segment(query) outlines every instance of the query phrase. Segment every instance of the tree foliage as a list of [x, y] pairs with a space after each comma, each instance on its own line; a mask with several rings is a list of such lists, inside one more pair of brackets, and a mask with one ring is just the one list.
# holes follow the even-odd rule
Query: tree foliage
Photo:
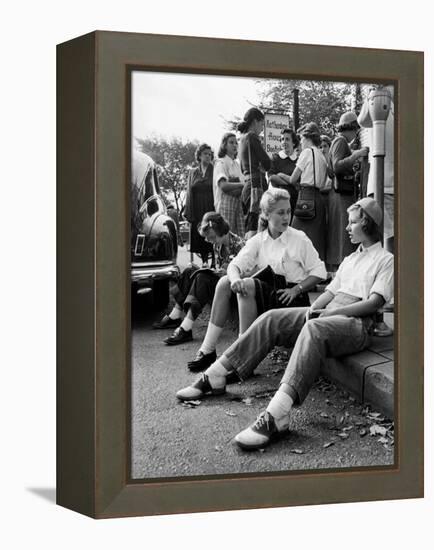
[[318, 123], [321, 132], [332, 137], [335, 133], [336, 126], [342, 113], [350, 109], [352, 104], [354, 93], [354, 85], [327, 81], [299, 80], [285, 80], [267, 79], [258, 81], [261, 103], [260, 108], [266, 110], [280, 110], [289, 112], [292, 121], [294, 96], [293, 91], [296, 87], [299, 91], [299, 117], [300, 125], [310, 122]]
[[137, 138], [139, 149], [149, 155], [156, 162], [161, 192], [166, 201], [170, 201], [174, 200], [177, 210], [180, 211], [184, 205], [185, 201], [188, 177], [188, 173], [195, 163], [195, 151], [199, 144], [197, 141], [183, 141], [177, 137], [166, 139], [160, 136], [153, 135], [148, 138], [144, 139]]

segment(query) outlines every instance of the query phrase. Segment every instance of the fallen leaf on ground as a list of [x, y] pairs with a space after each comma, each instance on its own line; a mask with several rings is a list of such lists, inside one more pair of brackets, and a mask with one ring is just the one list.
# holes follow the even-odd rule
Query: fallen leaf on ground
[[385, 444], [389, 443], [389, 441], [386, 437], [382, 437], [378, 439], [378, 442], [383, 443], [381, 444]]
[[362, 429], [359, 431], [359, 435], [362, 437], [366, 436], [368, 432], [367, 431], [366, 429]]
[[383, 427], [376, 424], [375, 424], [370, 427], [370, 434], [371, 436], [378, 435], [385, 436], [387, 433], [387, 429]]
[[224, 411], [226, 415], [230, 416], [234, 417], [232, 416], [237, 416], [237, 414], [231, 411], [227, 410]]
[[345, 432], [341, 432], [336, 435], [342, 439], [347, 439], [349, 436], [349, 434]]
[[289, 451], [290, 453], [299, 454], [304, 454], [304, 451], [301, 449], [293, 449]]
[[221, 450], [222, 452], [222, 448], [218, 446], [213, 447], [215, 448], [215, 450], [220, 452]]
[[201, 404], [201, 401], [199, 400], [193, 400], [189, 401], [184, 401], [184, 403], [190, 405], [197, 406]]
[[355, 427], [351, 425], [349, 426], [345, 427], [344, 426], [343, 431], [349, 431], [353, 429]]
[[322, 412], [321, 414], [320, 412], [320, 416], [324, 418], [329, 418], [329, 415], [326, 413]]
[[253, 402], [253, 399], [249, 397], [249, 398], [242, 399], [242, 402], [246, 404], [247, 406], [251, 406]]
[[323, 448], [327, 448], [335, 444], [333, 443], [335, 442], [328, 442], [324, 444], [323, 447]]

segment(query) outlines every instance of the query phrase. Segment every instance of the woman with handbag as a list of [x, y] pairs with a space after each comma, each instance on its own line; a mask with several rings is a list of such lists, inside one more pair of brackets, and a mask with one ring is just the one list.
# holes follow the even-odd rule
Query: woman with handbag
[[321, 190], [325, 187], [327, 179], [327, 164], [324, 156], [319, 148], [320, 142], [320, 132], [318, 127], [315, 123], [311, 122], [304, 125], [300, 130], [300, 138], [302, 150], [294, 171], [290, 178], [291, 183], [295, 184], [300, 181], [300, 189], [292, 223], [292, 227], [304, 231], [311, 240], [321, 259], [325, 260], [326, 250], [326, 210]]
[[333, 141], [329, 153], [329, 161], [332, 174], [332, 187], [329, 193], [328, 202], [328, 221], [326, 262], [329, 270], [335, 272], [345, 257], [354, 252], [355, 246], [348, 237], [346, 229], [347, 221], [347, 208], [357, 200], [357, 187], [355, 181], [353, 168], [358, 159], [368, 155], [368, 148], [364, 147], [351, 152], [350, 144], [356, 137], [360, 127], [355, 112], [346, 112], [340, 118], [337, 129], [338, 135]]
[[258, 108], [250, 108], [245, 114], [242, 122], [238, 124], [237, 130], [241, 133], [239, 153], [241, 168], [246, 180], [241, 195], [241, 199], [245, 221], [246, 240], [256, 234], [258, 228], [259, 212], [259, 205], [263, 193], [267, 188], [267, 184], [265, 172], [269, 170], [271, 162], [270, 158], [262, 146], [259, 136], [262, 132], [264, 128], [264, 115]]
[[[227, 274], [218, 281], [212, 305], [211, 314], [205, 337], [194, 360], [188, 363], [188, 368], [192, 371], [200, 371], [208, 367], [216, 359], [216, 345], [229, 315], [233, 296], [237, 297], [239, 317], [239, 333], [242, 334], [260, 314], [270, 309], [280, 307], [300, 307], [309, 305], [308, 292], [319, 282], [326, 278], [326, 269], [311, 242], [303, 232], [293, 229], [289, 224], [291, 213], [289, 193], [284, 189], [269, 188], [261, 197], [261, 222], [259, 226], [260, 231], [250, 239], [228, 266]], [[283, 278], [283, 285], [278, 284]]]

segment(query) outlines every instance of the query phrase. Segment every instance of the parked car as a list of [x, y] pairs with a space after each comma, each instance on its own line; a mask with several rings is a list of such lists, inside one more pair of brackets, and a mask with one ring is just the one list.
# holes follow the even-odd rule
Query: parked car
[[132, 160], [131, 205], [131, 272], [132, 298], [137, 294], [153, 293], [154, 304], [163, 308], [169, 300], [169, 281], [179, 276], [179, 269], [176, 264], [178, 247], [178, 238], [176, 226], [172, 218], [167, 215], [166, 207], [160, 195], [156, 166], [151, 157], [137, 150], [133, 150]]

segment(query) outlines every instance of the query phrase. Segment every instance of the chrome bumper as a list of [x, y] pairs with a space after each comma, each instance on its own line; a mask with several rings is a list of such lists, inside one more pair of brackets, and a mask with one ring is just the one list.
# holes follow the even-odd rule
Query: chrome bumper
[[175, 278], [179, 276], [180, 271], [178, 266], [173, 264], [167, 265], [143, 266], [143, 267], [132, 264], [131, 273], [131, 282], [140, 285], [150, 285], [153, 281], [171, 278]]

